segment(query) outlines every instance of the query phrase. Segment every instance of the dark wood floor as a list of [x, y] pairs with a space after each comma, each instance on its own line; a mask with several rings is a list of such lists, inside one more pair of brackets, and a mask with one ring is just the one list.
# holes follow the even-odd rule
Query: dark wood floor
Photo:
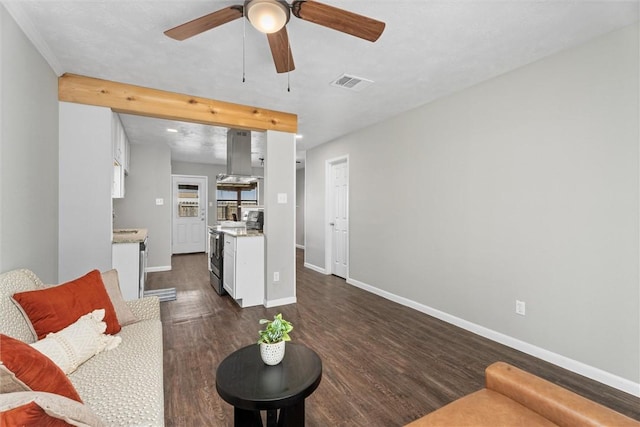
[[307, 426], [401, 426], [460, 397], [483, 387], [485, 367], [500, 359], [543, 377], [634, 418], [640, 420], [640, 399], [583, 377], [349, 285], [335, 276], [325, 276], [303, 267], [303, 252], [297, 251], [297, 304], [270, 309], [259, 307], [240, 309], [228, 296], [220, 297], [210, 288], [205, 254], [180, 255], [172, 257], [173, 271], [149, 273], [148, 288], [177, 287], [177, 300], [161, 304], [164, 333], [164, 358], [165, 414], [167, 426], [232, 426], [233, 409], [217, 395], [214, 376], [218, 365], [230, 352], [257, 341], [258, 320], [280, 312], [295, 325], [291, 338], [314, 349], [323, 360], [323, 378], [318, 388], [306, 401]]

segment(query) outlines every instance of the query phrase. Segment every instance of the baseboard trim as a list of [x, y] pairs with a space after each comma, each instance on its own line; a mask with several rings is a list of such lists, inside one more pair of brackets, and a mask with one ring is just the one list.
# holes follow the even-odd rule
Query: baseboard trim
[[584, 376], [635, 396], [640, 397], [640, 384], [600, 369], [572, 359], [520, 340], [449, 314], [428, 306], [372, 286], [349, 277], [347, 283], [402, 305], [416, 310], [491, 340], [523, 352], [573, 372]]
[[171, 271], [172, 269], [173, 268], [169, 265], [170, 266], [163, 266], [151, 267], [147, 267], [145, 270], [145, 272], [154, 272]]
[[308, 268], [317, 272], [323, 274], [327, 275], [328, 274], [325, 269], [314, 265], [306, 262], [304, 263], [304, 267]]
[[285, 298], [267, 301], [265, 299], [264, 305], [266, 308], [270, 308], [285, 305], [294, 304], [298, 301], [296, 297], [288, 297], [290, 298]]

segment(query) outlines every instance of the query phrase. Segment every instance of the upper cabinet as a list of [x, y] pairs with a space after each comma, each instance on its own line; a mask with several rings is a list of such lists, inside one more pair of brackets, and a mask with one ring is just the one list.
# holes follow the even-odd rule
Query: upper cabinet
[[125, 142], [124, 163], [124, 169], [125, 175], [128, 175], [129, 171], [130, 159], [130, 144], [128, 139], [125, 133]]
[[128, 174], [129, 166], [129, 142], [119, 117], [115, 112], [112, 116], [111, 136], [112, 140], [113, 156], [113, 174], [112, 197], [115, 198], [123, 198], [125, 195], [125, 175]]
[[114, 112], [112, 115], [112, 139], [113, 157], [115, 161], [122, 165], [123, 165], [124, 153], [124, 130], [118, 115]]

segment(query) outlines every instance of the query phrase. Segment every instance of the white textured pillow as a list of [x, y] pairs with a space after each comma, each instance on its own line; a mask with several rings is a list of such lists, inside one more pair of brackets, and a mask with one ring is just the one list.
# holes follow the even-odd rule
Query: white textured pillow
[[104, 334], [106, 323], [102, 321], [105, 315], [105, 309], [99, 309], [83, 316], [74, 323], [56, 333], [49, 333], [45, 338], [30, 345], [48, 357], [68, 375], [73, 372], [84, 362], [104, 350], [109, 350], [116, 347], [121, 341], [121, 337]]
[[34, 402], [50, 416], [64, 421], [73, 426], [80, 427], [101, 427], [106, 425], [103, 422], [88, 406], [81, 403], [60, 395], [44, 392], [36, 392], [31, 391], [27, 392], [4, 393], [0, 394], [0, 412], [7, 411], [21, 406], [30, 402]]

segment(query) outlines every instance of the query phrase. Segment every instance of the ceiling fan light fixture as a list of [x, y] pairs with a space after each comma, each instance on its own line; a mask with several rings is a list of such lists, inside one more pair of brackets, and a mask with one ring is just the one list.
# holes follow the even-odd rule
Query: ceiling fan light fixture
[[251, 0], [246, 4], [247, 18], [254, 27], [259, 31], [268, 34], [277, 32], [285, 26], [290, 17], [290, 11], [287, 4], [277, 0]]

